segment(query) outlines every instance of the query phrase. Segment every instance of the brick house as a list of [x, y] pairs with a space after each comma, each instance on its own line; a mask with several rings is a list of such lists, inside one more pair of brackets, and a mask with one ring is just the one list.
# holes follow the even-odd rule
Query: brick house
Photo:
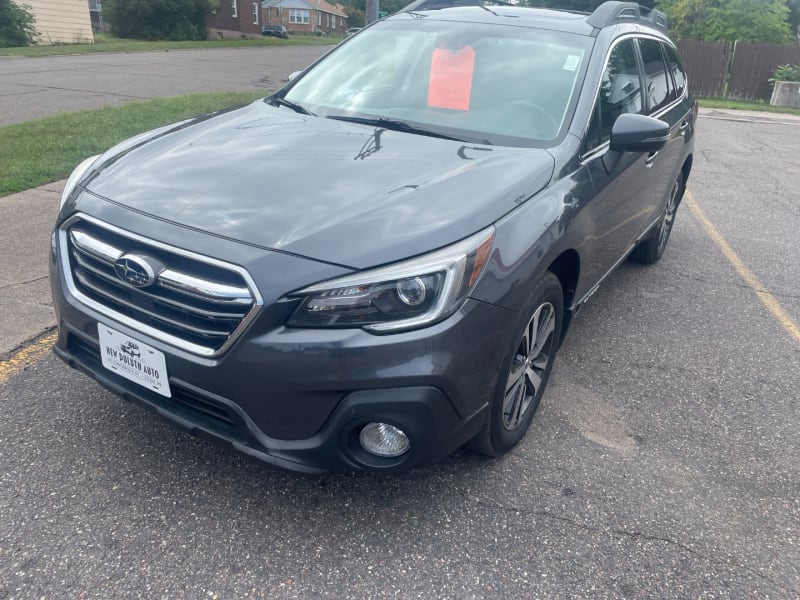
[[259, 0], [220, 0], [218, 9], [208, 16], [206, 22], [209, 38], [224, 39], [236, 39], [250, 37], [261, 37], [262, 13]]
[[341, 6], [330, 4], [324, 0], [220, 0], [218, 9], [207, 17], [208, 36], [212, 39], [234, 39], [250, 37], [260, 37], [262, 24], [281, 24], [291, 33], [299, 33], [319, 35], [333, 34], [342, 36], [347, 27], [348, 18]]
[[263, 0], [262, 5], [263, 9], [264, 23], [281, 24], [291, 33], [299, 33], [321, 35], [343, 35], [348, 27], [348, 18], [341, 6], [330, 4], [324, 0]]

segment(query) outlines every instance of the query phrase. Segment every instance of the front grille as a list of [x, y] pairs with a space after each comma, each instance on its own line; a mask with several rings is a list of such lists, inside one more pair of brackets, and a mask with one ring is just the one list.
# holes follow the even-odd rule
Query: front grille
[[75, 220], [62, 231], [74, 291], [82, 301], [101, 306], [102, 312], [148, 334], [198, 354], [211, 355], [223, 351], [261, 303], [254, 287], [249, 283], [245, 272], [237, 267], [162, 244], [84, 217]]

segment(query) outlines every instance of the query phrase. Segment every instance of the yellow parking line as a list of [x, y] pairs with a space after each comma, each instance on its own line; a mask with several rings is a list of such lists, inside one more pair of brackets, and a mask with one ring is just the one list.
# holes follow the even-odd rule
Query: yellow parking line
[[57, 333], [53, 332], [29, 345], [24, 347], [6, 360], [0, 361], [0, 384], [4, 383], [13, 375], [41, 358], [49, 352], [57, 337]]
[[735, 252], [723, 237], [687, 190], [684, 198], [688, 207], [703, 227], [709, 236], [736, 270], [740, 276], [755, 293], [759, 299], [767, 309], [791, 336], [800, 344], [800, 329], [776, 298], [766, 288], [756, 276]]

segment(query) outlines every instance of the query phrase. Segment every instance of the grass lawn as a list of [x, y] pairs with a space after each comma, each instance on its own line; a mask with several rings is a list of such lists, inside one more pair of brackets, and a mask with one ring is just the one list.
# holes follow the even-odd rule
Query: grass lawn
[[[202, 94], [132, 103], [123, 106], [71, 113], [0, 127], [0, 196], [32, 188], [66, 177], [83, 158], [102, 152], [122, 140], [135, 134], [195, 115], [249, 102], [263, 95], [267, 92], [225, 92], [210, 94]], [[779, 108], [760, 103], [710, 99], [699, 99], [700, 105], [707, 108], [735, 109], [765, 111], [800, 115], [800, 110]]]
[[287, 40], [271, 37], [256, 39], [187, 41], [147, 41], [115, 38], [107, 34], [95, 34], [95, 44], [62, 44], [14, 48], [0, 48], [0, 56], [36, 57], [69, 54], [84, 54], [102, 52], [124, 52], [161, 51], [183, 49], [206, 48], [258, 47], [271, 46], [306, 45], [333, 45], [344, 39], [339, 37], [319, 37], [298, 35], [290, 36]]
[[73, 168], [84, 158], [102, 152], [120, 141], [141, 132], [196, 115], [250, 102], [266, 94], [255, 92], [226, 92], [210, 94], [202, 94], [132, 103], [117, 107], [71, 113], [0, 127], [0, 196], [24, 190], [67, 177]]
[[768, 103], [762, 102], [740, 101], [736, 100], [708, 98], [698, 98], [699, 105], [704, 108], [712, 108], [742, 110], [759, 111], [775, 113], [791, 114], [800, 116], [800, 109], [779, 107], [769, 105]]

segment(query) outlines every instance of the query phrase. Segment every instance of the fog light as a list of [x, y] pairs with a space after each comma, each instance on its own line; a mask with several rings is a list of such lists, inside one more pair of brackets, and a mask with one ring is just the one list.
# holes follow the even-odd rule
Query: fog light
[[366, 451], [376, 456], [390, 458], [400, 456], [409, 450], [410, 444], [408, 437], [403, 431], [392, 425], [384, 423], [369, 423], [361, 430], [359, 438], [362, 446]]

